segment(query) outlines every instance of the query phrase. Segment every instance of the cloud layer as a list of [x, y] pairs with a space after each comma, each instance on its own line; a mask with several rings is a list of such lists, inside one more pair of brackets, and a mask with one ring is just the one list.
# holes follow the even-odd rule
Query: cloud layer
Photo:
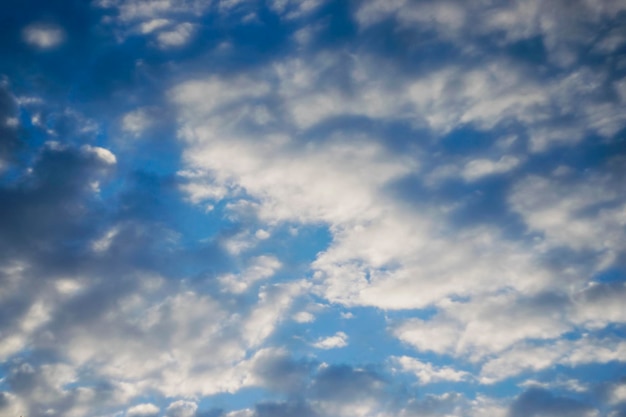
[[99, 0], [79, 5], [28, 2], [7, 6], [0, 75], [0, 416], [134, 417], [397, 416], [626, 416], [625, 364], [626, 155], [623, 142], [626, 129], [626, 7], [620, 1], [412, 1]]

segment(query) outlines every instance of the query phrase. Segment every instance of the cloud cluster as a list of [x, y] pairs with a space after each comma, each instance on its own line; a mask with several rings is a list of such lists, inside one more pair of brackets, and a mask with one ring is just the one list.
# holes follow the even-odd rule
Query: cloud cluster
[[[69, 86], [62, 65], [45, 64], [50, 74], [13, 74], [22, 95], [11, 92], [7, 78], [0, 81], [0, 415], [91, 417], [440, 416], [484, 417], [625, 415], [625, 384], [605, 369], [622, 370], [626, 361], [624, 285], [626, 209], [624, 135], [626, 124], [625, 6], [620, 1], [409, 1], [98, 0], [90, 6], [95, 29], [87, 40], [72, 38], [73, 24], [48, 25], [36, 14], [15, 38], [31, 47], [32, 59], [48, 60], [42, 50], [94, 41], [93, 61], [78, 63], [82, 79]], [[90, 77], [112, 49], [133, 68], [110, 74], [112, 84], [127, 86], [120, 108], [86, 96]], [[29, 86], [53, 85], [37, 98]], [[102, 96], [119, 104], [119, 88]]]
[[[409, 25], [420, 21], [442, 41], [460, 47], [461, 60], [423, 71], [408, 72], [390, 60], [359, 51], [348, 56], [338, 52], [303, 52], [304, 56], [280, 60], [259, 70], [255, 76], [217, 77], [187, 81], [171, 90], [170, 97], [180, 109], [180, 138], [185, 147], [185, 189], [193, 203], [231, 198], [254, 201], [259, 219], [271, 227], [283, 223], [325, 224], [332, 234], [332, 243], [311, 263], [314, 291], [328, 301], [350, 307], [370, 306], [390, 310], [436, 309], [431, 317], [399, 320], [389, 326], [393, 335], [420, 351], [449, 355], [480, 366], [479, 381], [488, 383], [559, 364], [575, 367], [580, 364], [624, 361], [619, 343], [577, 333], [581, 331], [595, 331], [624, 322], [623, 309], [616, 306], [599, 313], [596, 302], [612, 306], [623, 285], [598, 282], [593, 278], [617, 265], [622, 252], [623, 194], [612, 171], [620, 159], [605, 162], [584, 178], [568, 175], [564, 165], [533, 174], [535, 161], [558, 148], [575, 146], [593, 135], [611, 143], [624, 127], [621, 80], [609, 71], [573, 64], [570, 55], [587, 46], [583, 26], [603, 18], [614, 24], [620, 7], [585, 5], [572, 9], [576, 27], [570, 40], [557, 35], [564, 27], [545, 26], [541, 19], [558, 22], [552, 13], [543, 17], [539, 4], [494, 5], [488, 10], [454, 3], [362, 2], [355, 13], [363, 31], [376, 31], [377, 23], [392, 16], [414, 37]], [[470, 183], [507, 178], [500, 199], [502, 210], [521, 224], [514, 237], [497, 222], [454, 226], [453, 216], [464, 208], [464, 200], [446, 203], [441, 197], [446, 184], [460, 180]], [[459, 162], [445, 173], [426, 155], [443, 149], [426, 141], [429, 135], [445, 139], [462, 128], [494, 136], [474, 157], [449, 156]], [[358, 119], [366, 126], [404, 124], [429, 131], [399, 152], [389, 140], [347, 122]], [[536, 36], [543, 36], [548, 69], [540, 73], [516, 56], [497, 53]], [[407, 205], [408, 196], [391, 193], [395, 185], [409, 179], [415, 182], [416, 205]], [[474, 42], [505, 29], [503, 41], [478, 50]], [[425, 380], [445, 371], [413, 364]], [[523, 139], [500, 139], [514, 127]], [[606, 355], [592, 355], [593, 349], [608, 342]], [[468, 27], [483, 16], [486, 24], [473, 30]], [[504, 177], [517, 169], [531, 174]], [[559, 338], [572, 332], [574, 341], [564, 342]], [[523, 20], [515, 7], [524, 9], [528, 19]], [[520, 352], [535, 352], [521, 360]], [[476, 36], [467, 43], [465, 32]], [[543, 349], [554, 354], [537, 355]]]

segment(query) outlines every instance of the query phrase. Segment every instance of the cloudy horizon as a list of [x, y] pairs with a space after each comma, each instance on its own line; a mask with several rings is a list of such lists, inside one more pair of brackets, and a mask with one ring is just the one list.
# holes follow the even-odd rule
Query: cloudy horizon
[[0, 417], [626, 417], [626, 3], [618, 0], [479, 0], [107, 0], [73, 1], [8, 0], [0, 17]]

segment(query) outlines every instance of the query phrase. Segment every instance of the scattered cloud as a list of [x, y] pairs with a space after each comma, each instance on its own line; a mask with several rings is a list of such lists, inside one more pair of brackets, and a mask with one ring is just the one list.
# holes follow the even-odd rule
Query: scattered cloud
[[171, 30], [164, 31], [160, 32], [157, 36], [157, 40], [159, 47], [164, 48], [179, 47], [186, 44], [190, 40], [194, 30], [193, 24], [186, 22], [177, 25]]
[[142, 108], [126, 113], [123, 117], [121, 121], [121, 126], [123, 131], [127, 132], [136, 137], [141, 135], [144, 131], [152, 125], [152, 120], [148, 110], [144, 108]]
[[421, 384], [427, 384], [435, 382], [444, 381], [460, 382], [469, 378], [469, 374], [467, 372], [454, 370], [453, 368], [447, 367], [438, 367], [434, 366], [430, 363], [425, 363], [413, 358], [406, 356], [392, 358], [393, 363], [398, 365], [401, 371], [415, 374]]
[[143, 403], [132, 407], [127, 410], [126, 416], [131, 417], [139, 417], [158, 416], [160, 412], [160, 408], [151, 403]]
[[52, 49], [64, 42], [66, 35], [62, 28], [54, 24], [34, 23], [24, 28], [23, 33], [24, 41], [31, 45], [41, 49]]
[[348, 337], [345, 333], [341, 332], [337, 332], [335, 335], [324, 338], [321, 338], [316, 342], [312, 344], [315, 348], [327, 350], [328, 349], [333, 349], [346, 347], [348, 344]]
[[624, 5], [616, 1], [443, 1], [141, 0], [99, 0], [82, 4], [38, 1], [7, 8], [0, 97], [0, 415], [91, 417], [320, 417], [410, 417], [622, 416], [626, 410], [625, 382], [619, 378], [626, 363], [624, 265], [626, 84]]

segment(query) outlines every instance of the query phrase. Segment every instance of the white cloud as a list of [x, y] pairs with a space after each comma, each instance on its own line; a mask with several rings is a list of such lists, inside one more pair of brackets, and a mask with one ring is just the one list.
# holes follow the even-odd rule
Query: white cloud
[[610, 403], [615, 404], [619, 404], [626, 403], [626, 384], [622, 383], [621, 384], [617, 384], [610, 389], [609, 399]]
[[34, 23], [24, 28], [23, 33], [24, 42], [25, 41], [33, 46], [43, 49], [50, 49], [60, 45], [65, 39], [65, 32], [61, 27], [52, 24]]
[[311, 345], [317, 348], [326, 350], [346, 347], [348, 344], [348, 337], [345, 333], [341, 332], [337, 332], [335, 335], [324, 338], [320, 338], [320, 339]]
[[[624, 342], [590, 336], [574, 341], [558, 340], [565, 332], [597, 330], [626, 320], [623, 284], [586, 283], [591, 275], [613, 264], [626, 246], [620, 233], [626, 223], [624, 203], [614, 177], [590, 173], [579, 183], [565, 169], [552, 176], [529, 176], [516, 183], [507, 200], [534, 236], [515, 241], [496, 224], [460, 227], [450, 222], [450, 207], [439, 202], [435, 183], [423, 197], [420, 185], [434, 175], [426, 142], [462, 127], [493, 132], [501, 127], [524, 126], [516, 141], [502, 138], [485, 154], [458, 157], [456, 166], [440, 166], [443, 177], [453, 175], [468, 182], [511, 171], [552, 146], [577, 143], [591, 133], [608, 140], [625, 125], [626, 83], [612, 81], [606, 72], [567, 68], [574, 56], [568, 44], [579, 42], [581, 26], [563, 46], [555, 44], [549, 23], [566, 29], [536, 0], [491, 7], [489, 14], [477, 3], [390, 0], [355, 3], [361, 29], [389, 16], [420, 30], [433, 30], [454, 44], [466, 30], [469, 38], [501, 31], [503, 44], [540, 35], [561, 71], [535, 71], [503, 58], [480, 59], [485, 51], [461, 47], [458, 54], [478, 61], [412, 71], [382, 57], [329, 51], [279, 59], [248, 75], [214, 76], [185, 81], [168, 92], [178, 111], [183, 168], [178, 179], [192, 204], [223, 206], [228, 220], [243, 227], [232, 235], [215, 239], [241, 267], [196, 284], [195, 275], [179, 283], [124, 270], [117, 282], [99, 278], [110, 250], [123, 240], [119, 227], [96, 229], [102, 233], [86, 239], [99, 263], [84, 276], [49, 277], [51, 290], [35, 294], [23, 304], [13, 327], [2, 329], [1, 357], [7, 358], [23, 349], [58, 349], [67, 364], [15, 366], [15, 372], [42, 378], [33, 398], [70, 398], [83, 408], [97, 393], [89, 386], [73, 387], [83, 369], [95, 380], [107, 381], [122, 410], [151, 394], [173, 401], [164, 412], [169, 417], [194, 417], [201, 397], [257, 385], [284, 393], [258, 371], [265, 364], [276, 361], [288, 373], [308, 366], [309, 356], [299, 362], [273, 346], [272, 336], [283, 320], [305, 333], [315, 326], [294, 326], [315, 321], [315, 316], [294, 299], [304, 295], [341, 308], [366, 306], [386, 310], [407, 310], [387, 316], [392, 335], [418, 350], [452, 357], [479, 370], [483, 384], [560, 364], [565, 366], [626, 360]], [[477, 396], [471, 401], [453, 393], [412, 398], [398, 410], [385, 395], [386, 380], [371, 371], [323, 364], [316, 379], [303, 384], [313, 397], [303, 409], [321, 415], [382, 417], [388, 415], [506, 416], [503, 404]], [[108, 19], [149, 36], [162, 49], [188, 45], [197, 27], [195, 13], [217, 3], [182, 0], [99, 0], [100, 6], [117, 8]], [[304, 280], [275, 285], [271, 279], [284, 267], [279, 257], [264, 252], [286, 227], [293, 231], [293, 240], [302, 225], [328, 229], [332, 243], [317, 251]], [[414, 373], [422, 384], [472, 380], [468, 372], [405, 356], [391, 358], [400, 371]], [[323, 1], [275, 0], [268, 3], [282, 18], [295, 19], [318, 11]], [[119, 118], [122, 130], [136, 137], [152, 125], [149, 108], [141, 107]], [[592, 251], [595, 265], [549, 265], [550, 250]], [[402, 149], [380, 133], [398, 123], [408, 129], [428, 130]], [[348, 346], [348, 335], [341, 332], [315, 340], [307, 333], [308, 349], [335, 349]], [[117, 164], [116, 156], [107, 149], [84, 144], [81, 155], [107, 165]], [[145, 403], [126, 409], [128, 417], [160, 414], [157, 405]], [[418, 181], [414, 195], [397, 197], [397, 184], [406, 179]], [[20, 293], [2, 271], [1, 300]], [[342, 128], [353, 117], [383, 128], [357, 133], [358, 123]], [[240, 0], [220, 1], [220, 11], [239, 8]], [[260, 408], [229, 413], [230, 417], [260, 415]], [[484, 26], [467, 31], [477, 16], [485, 17]], [[614, 11], [586, 5], [583, 9], [605, 15]], [[608, 51], [620, 42], [609, 39], [597, 47]], [[411, 318], [418, 309], [428, 309], [428, 319]], [[316, 33], [303, 31], [295, 37], [303, 42]], [[49, 34], [30, 44], [50, 45]], [[32, 121], [45, 128], [46, 112]], [[62, 143], [49, 142], [48, 149], [64, 150]]]
[[250, 260], [250, 265], [240, 274], [229, 274], [219, 277], [219, 281], [223, 288], [231, 292], [237, 293], [241, 293], [245, 291], [253, 284], [261, 280], [266, 279], [272, 276], [281, 268], [282, 264], [276, 257], [270, 256], [259, 256]]
[[466, 181], [474, 181], [483, 177], [492, 175], [505, 173], [510, 171], [517, 167], [520, 163], [520, 161], [517, 157], [507, 155], [502, 157], [498, 160], [494, 161], [487, 159], [476, 159], [471, 161], [466, 164], [462, 173], [463, 177]]
[[255, 233], [255, 237], [260, 240], [264, 240], [269, 238], [271, 236], [269, 232], [265, 230], [261, 229], [258, 229]]
[[101, 147], [88, 145], [82, 145], [80, 150], [86, 154], [93, 155], [103, 162], [108, 165], [112, 165], [116, 164], [117, 160], [116, 156], [112, 152], [107, 149]]
[[458, 371], [450, 367], [445, 366], [441, 367], [435, 366], [430, 363], [425, 363], [413, 358], [407, 356], [391, 357], [392, 362], [398, 365], [401, 371], [415, 374], [421, 384], [427, 384], [435, 382], [444, 381], [460, 382], [469, 378], [469, 374], [464, 371]]
[[[445, 214], [432, 207], [415, 213], [383, 192], [388, 183], [418, 171], [420, 164], [414, 154], [396, 155], [385, 149], [376, 138], [332, 135], [323, 141], [301, 141], [299, 131], [338, 115], [359, 113], [384, 119], [391, 111], [365, 93], [381, 86], [371, 86], [368, 71], [351, 73], [356, 84], [368, 86], [354, 91], [363, 106], [353, 107], [341, 94], [316, 88], [321, 73], [335, 64], [332, 58], [320, 59], [318, 68], [300, 60], [289, 60], [266, 70], [278, 78], [278, 88], [271, 88], [268, 80], [245, 78], [189, 81], [172, 90], [171, 97], [180, 109], [181, 139], [186, 147], [184, 156], [194, 189], [189, 189], [192, 200], [247, 195], [254, 198], [259, 219], [270, 224], [287, 221], [327, 224], [333, 236], [332, 244], [318, 255], [312, 266], [314, 291], [329, 301], [349, 306], [371, 306], [387, 309], [410, 309], [435, 306], [442, 312], [431, 321], [410, 320], [394, 328], [396, 336], [420, 349], [481, 359], [529, 338], [550, 339], [570, 330], [572, 324], [558, 314], [545, 316], [530, 305], [508, 310], [507, 305], [559, 287], [557, 276], [540, 262], [541, 247], [505, 240], [495, 227], [466, 228], [451, 235], [447, 228]], [[416, 106], [435, 130], [443, 130], [458, 123], [474, 121], [489, 129], [507, 116], [533, 121], [535, 104], [551, 100], [541, 86], [519, 93], [526, 80], [515, 68], [494, 64], [468, 72], [439, 72], [434, 79], [424, 78], [420, 87], [390, 94]], [[289, 116], [278, 132], [264, 133], [265, 123], [257, 119], [250, 102], [262, 103], [281, 98]], [[515, 156], [496, 161], [469, 164], [465, 173], [470, 179], [514, 168], [521, 160]], [[458, 90], [459, 80], [467, 99], [459, 99], [458, 112], [452, 111], [457, 104], [440, 102], [460, 96], [442, 93], [453, 86]], [[453, 296], [477, 298], [475, 302], [446, 304], [441, 301]], [[318, 97], [331, 100], [330, 105], [315, 104]], [[500, 291], [508, 291], [509, 296], [487, 297]], [[574, 278], [579, 271], [558, 271]], [[269, 106], [268, 113], [283, 117]]]
[[195, 416], [196, 411], [198, 407], [196, 403], [189, 401], [180, 400], [172, 403], [167, 407], [166, 413], [166, 417], [191, 417]]
[[310, 285], [304, 281], [295, 281], [288, 284], [279, 285], [262, 289], [259, 294], [259, 302], [256, 307], [252, 310], [244, 325], [244, 338], [251, 346], [257, 346], [271, 334], [278, 323], [286, 317], [282, 316], [288, 311], [294, 298], [310, 290]]
[[125, 416], [132, 417], [145, 417], [156, 416], [160, 413], [160, 409], [155, 405], [151, 403], [143, 403], [134, 406], [128, 409]]
[[314, 321], [315, 321], [315, 316], [309, 312], [305, 311], [303, 311], [296, 313], [293, 317], [294, 321], [298, 323], [310, 323]]
[[159, 32], [157, 36], [158, 45], [163, 49], [175, 47], [179, 47], [185, 45], [191, 38], [194, 31], [194, 25], [190, 23], [186, 22], [177, 25], [171, 30]]
[[545, 389], [552, 389], [556, 388], [565, 389], [571, 392], [579, 392], [581, 393], [589, 391], [589, 385], [583, 382], [576, 379], [568, 379], [558, 378], [555, 380], [551, 380], [548, 382], [543, 382], [531, 379], [525, 381], [518, 386], [527, 387], [537, 387]]
[[15, 128], [19, 126], [20, 124], [19, 119], [15, 117], [7, 117], [5, 120], [5, 126], [6, 126], [10, 128]]
[[[3, 342], [0, 349], [2, 356], [14, 354], [28, 345], [62, 350], [66, 365], [33, 369], [36, 375], [50, 375], [50, 383], [58, 392], [49, 394], [53, 399], [84, 388], [80, 384], [75, 388], [65, 385], [77, 381], [76, 370], [88, 364], [92, 375], [110, 384], [118, 394], [110, 400], [122, 404], [145, 390], [169, 397], [186, 397], [236, 391], [255, 382], [250, 378], [251, 366], [248, 354], [254, 353], [273, 332], [279, 322], [287, 317], [293, 300], [305, 291], [306, 282], [295, 282], [278, 286], [269, 284], [260, 291], [258, 301], [245, 308], [234, 308], [228, 299], [219, 300], [182, 289], [178, 291], [164, 284], [160, 277], [136, 277], [137, 288], [132, 291], [121, 289], [116, 294], [115, 308], [91, 312], [86, 325], [80, 309], [90, 302], [93, 281], [80, 280], [78, 290], [62, 291], [44, 291], [39, 295], [34, 294], [32, 307], [15, 321], [21, 325], [15, 329], [3, 329]], [[76, 306], [76, 310], [59, 326], [57, 314], [68, 306]], [[22, 291], [21, 287], [4, 286], [9, 295]], [[98, 299], [106, 300], [110, 295], [105, 291], [98, 291]], [[36, 402], [50, 401], [35, 391]], [[142, 411], [150, 411], [147, 406], [132, 411], [137, 415]], [[85, 331], [85, 327], [98, 328], [97, 332]]]
[[97, 253], [101, 253], [107, 251], [120, 231], [120, 227], [113, 227], [108, 230], [98, 239], [93, 241], [91, 245], [92, 250]]
[[169, 25], [171, 22], [167, 19], [160, 18], [158, 19], [154, 19], [141, 23], [140, 28], [140, 32], [144, 34], [148, 34]]
[[513, 292], [508, 294], [474, 298], [468, 302], [450, 303], [442, 306], [443, 313], [426, 322], [406, 322], [398, 328], [398, 336], [408, 342], [421, 344], [429, 350], [433, 350], [427, 340], [419, 341], [419, 336], [422, 332], [421, 327], [426, 325], [426, 330], [432, 332], [432, 337], [436, 337], [441, 330], [446, 337], [442, 338], [438, 346], [440, 353], [448, 352], [459, 355], [468, 354], [475, 358], [499, 352], [525, 339], [552, 339], [568, 331], [572, 327], [565, 318], [567, 314], [567, 301], [554, 297], [525, 298]]
[[122, 118], [122, 130], [131, 134], [134, 136], [139, 136], [145, 130], [151, 126], [152, 122], [151, 118], [146, 108], [142, 108], [126, 113]]
[[253, 417], [254, 415], [254, 410], [250, 409], [244, 409], [242, 410], [238, 410], [229, 412], [225, 414], [225, 417]]
[[[477, 66], [457, 65], [411, 76], [388, 70], [383, 58], [377, 67], [368, 56], [345, 56], [331, 52], [280, 61], [258, 70], [254, 76], [216, 77], [184, 82], [170, 91], [170, 97], [178, 108], [188, 193], [192, 202], [203, 203], [228, 197], [251, 203], [261, 224], [241, 235], [231, 253], [244, 254], [246, 242], [256, 245], [255, 230], [292, 222], [327, 226], [332, 236], [331, 244], [316, 255], [310, 290], [329, 301], [347, 306], [370, 306], [391, 310], [433, 307], [436, 314], [428, 320], [410, 319], [393, 325], [394, 335], [416, 348], [483, 364], [483, 380], [497, 380], [524, 371], [514, 366], [525, 359], [523, 347], [545, 343], [546, 354], [529, 359], [528, 369], [543, 369], [556, 361], [567, 362], [562, 354], [549, 351], [555, 339], [579, 325], [600, 327], [623, 317], [612, 297], [606, 297], [612, 309], [604, 315], [596, 306], [602, 304], [582, 295], [590, 270], [576, 265], [561, 269], [546, 262], [547, 251], [571, 240], [570, 233], [584, 235], [598, 226], [591, 221], [584, 227], [570, 229], [568, 221], [544, 221], [552, 212], [550, 206], [566, 200], [563, 210], [566, 217], [590, 206], [572, 191], [551, 193], [552, 185], [528, 190], [526, 180], [517, 184], [508, 200], [532, 230], [547, 233], [547, 240], [512, 240], [494, 225], [459, 229], [449, 223], [447, 208], [424, 201], [417, 210], [392, 196], [389, 190], [396, 181], [410, 175], [419, 177], [424, 166], [418, 146], [400, 154], [374, 135], [333, 132], [317, 137], [315, 133], [345, 116], [362, 116], [382, 122], [403, 121], [441, 136], [463, 126], [491, 132], [504, 125], [521, 124], [527, 128], [515, 143], [515, 150], [527, 144], [531, 154], [559, 145], [576, 143], [592, 132], [609, 139], [626, 120], [612, 102], [593, 93], [608, 80], [605, 73], [582, 69], [550, 75], [529, 73], [518, 63], [497, 58]], [[513, 141], [501, 140], [493, 146], [506, 154], [464, 158], [454, 173], [469, 182], [514, 170], [533, 155], [513, 154]], [[423, 18], [448, 28], [448, 37], [462, 31], [471, 19], [458, 3], [423, 3], [429, 7]], [[416, 369], [425, 379], [461, 376], [420, 362]], [[337, 335], [318, 340], [313, 346], [334, 346], [344, 340]], [[620, 230], [618, 209], [603, 212], [615, 230]], [[377, 2], [379, 8], [403, 7], [404, 2]], [[620, 238], [612, 231], [604, 248], [614, 247]], [[497, 22], [520, 17], [505, 14], [493, 19]], [[522, 12], [534, 19], [535, 11], [524, 7]], [[559, 117], [572, 121], [564, 130]], [[526, 36], [511, 30], [510, 39]], [[332, 78], [339, 71], [343, 85]], [[601, 235], [595, 232], [588, 245]], [[590, 200], [603, 204], [604, 197]], [[491, 407], [502, 415], [502, 407]]]
[[[591, 249], [610, 256], [612, 251], [626, 248], [626, 241], [620, 230], [626, 223], [626, 205], [619, 190], [613, 185], [614, 179], [609, 176], [590, 173], [587, 177], [575, 183], [568, 178], [557, 178], [530, 176], [523, 179], [514, 187], [509, 198], [509, 203], [512, 209], [520, 214], [529, 228], [542, 233], [549, 247], [566, 247], [576, 250]], [[613, 207], [592, 210], [603, 204], [608, 204]], [[590, 210], [589, 215], [580, 214]]]
[[433, 227], [439, 220], [437, 215], [426, 216], [412, 215], [406, 212], [391, 211], [382, 218], [370, 222], [367, 227], [355, 227], [337, 231], [333, 244], [324, 252], [319, 255], [313, 266], [317, 271], [315, 277], [320, 283], [320, 290], [329, 300], [347, 305], [366, 305], [389, 309], [421, 308], [435, 303], [450, 295], [469, 296], [494, 291], [498, 288], [511, 287], [523, 292], [535, 292], [551, 284], [551, 275], [534, 262], [533, 255], [515, 244], [502, 240], [496, 231], [488, 229], [470, 229], [458, 232], [453, 240]]
[[481, 383], [491, 384], [500, 380], [514, 376], [524, 372], [542, 370], [557, 364], [574, 367], [584, 364], [601, 363], [607, 363], [615, 361], [626, 362], [626, 343], [621, 341], [596, 339], [585, 337], [576, 341], [558, 340], [548, 344], [535, 346], [526, 344], [520, 344], [488, 361], [483, 365], [480, 374]]
[[158, 18], [172, 14], [198, 14], [207, 8], [210, 4], [203, 0], [96, 0], [96, 6], [103, 8], [114, 8], [119, 12], [117, 19], [123, 23], [141, 20], [148, 22]]

